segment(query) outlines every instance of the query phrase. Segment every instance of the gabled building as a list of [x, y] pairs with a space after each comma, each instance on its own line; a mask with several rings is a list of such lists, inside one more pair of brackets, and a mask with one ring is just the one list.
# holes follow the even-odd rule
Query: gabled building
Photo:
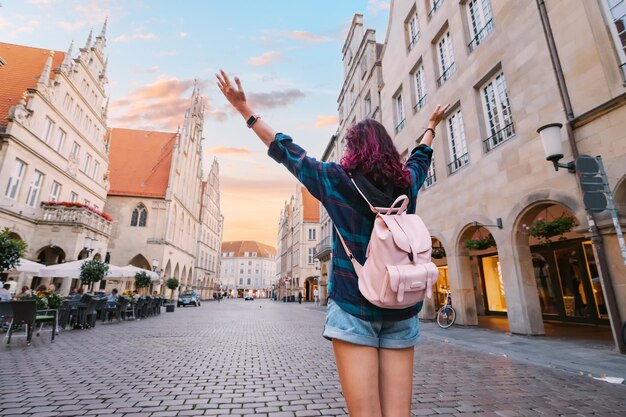
[[261, 298], [270, 297], [272, 290], [271, 286], [276, 272], [276, 249], [268, 245], [254, 241], [231, 241], [221, 243], [221, 263], [220, 267], [221, 287], [227, 293], [229, 297], [240, 298], [248, 294]]
[[178, 132], [162, 132], [115, 128], [110, 131], [111, 186], [108, 195], [106, 209], [116, 219], [109, 247], [109, 259], [112, 264], [123, 265], [131, 264], [142, 268], [153, 269], [160, 273], [163, 282], [171, 277], [179, 280], [181, 292], [195, 287], [194, 270], [196, 266], [197, 242], [200, 224], [200, 193], [202, 185], [201, 170], [201, 143], [204, 118], [204, 109], [199, 87], [194, 85], [189, 107], [184, 116], [182, 127]]
[[[102, 212], [109, 187], [109, 145], [107, 132], [107, 61], [104, 55], [106, 46], [106, 20], [100, 33], [94, 40], [91, 32], [85, 44], [75, 53], [71, 44], [67, 52], [55, 51], [0, 42], [0, 53], [3, 63], [0, 67], [0, 227], [8, 227], [17, 236], [29, 245], [25, 257], [45, 264], [52, 264], [85, 258], [89, 256], [104, 259], [111, 231], [111, 218]], [[65, 292], [77, 282], [59, 280], [56, 284]], [[31, 284], [47, 283], [52, 279], [48, 278]]]

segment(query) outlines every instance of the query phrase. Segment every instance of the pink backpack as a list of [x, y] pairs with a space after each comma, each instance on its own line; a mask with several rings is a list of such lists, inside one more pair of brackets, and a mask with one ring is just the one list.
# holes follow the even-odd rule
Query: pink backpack
[[423, 300], [425, 296], [432, 297], [432, 286], [436, 283], [439, 273], [438, 269], [431, 259], [432, 242], [431, 237], [424, 223], [418, 215], [405, 213], [410, 199], [405, 195], [398, 197], [390, 208], [373, 207], [352, 179], [357, 190], [365, 200], [376, 217], [367, 250], [365, 264], [361, 265], [354, 257], [337, 229], [337, 233], [358, 277], [358, 287], [363, 296], [371, 303], [381, 308], [398, 309], [410, 307]]

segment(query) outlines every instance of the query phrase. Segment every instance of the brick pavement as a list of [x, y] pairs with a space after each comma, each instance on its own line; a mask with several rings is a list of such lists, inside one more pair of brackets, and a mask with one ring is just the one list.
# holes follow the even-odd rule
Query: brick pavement
[[[229, 300], [221, 303], [206, 303], [200, 308], [184, 308], [155, 318], [125, 323], [100, 324], [93, 330], [62, 332], [53, 345], [44, 334], [29, 347], [18, 337], [8, 346], [0, 345], [0, 416], [137, 416], [252, 415], [272, 417], [347, 415], [333, 362], [331, 344], [321, 337], [324, 316], [322, 312], [296, 304], [275, 303], [267, 300], [243, 301]], [[460, 416], [626, 416], [626, 386], [611, 385], [585, 377], [479, 352], [426, 337], [416, 352], [413, 415]]]

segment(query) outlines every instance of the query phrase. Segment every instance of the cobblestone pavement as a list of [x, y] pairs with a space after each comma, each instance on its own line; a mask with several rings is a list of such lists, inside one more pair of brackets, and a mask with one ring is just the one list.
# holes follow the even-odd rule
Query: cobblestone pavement
[[[324, 313], [301, 305], [260, 300], [250, 301], [229, 300], [221, 303], [204, 303], [201, 308], [188, 307], [140, 321], [96, 325], [96, 329], [63, 331], [52, 345], [45, 332], [27, 348], [23, 338], [15, 338], [9, 346], [0, 345], [0, 416], [76, 416], [81, 415], [128, 416], [252, 415], [277, 417], [331, 415], [347, 415], [334, 366], [331, 344], [321, 337]], [[586, 377], [482, 353], [426, 337], [416, 351], [413, 415], [462, 416], [471, 415], [494, 416], [626, 416], [626, 386], [612, 385]]]

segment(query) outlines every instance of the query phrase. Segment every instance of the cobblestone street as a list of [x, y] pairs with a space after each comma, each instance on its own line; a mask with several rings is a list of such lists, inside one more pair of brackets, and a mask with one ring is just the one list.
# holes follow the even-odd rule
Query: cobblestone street
[[[135, 322], [98, 324], [94, 330], [64, 330], [51, 345], [48, 333], [43, 333], [27, 348], [24, 338], [15, 338], [9, 346], [3, 345], [0, 366], [0, 416], [76, 416], [80, 415], [119, 416], [255, 415], [277, 417], [331, 415], [345, 415], [346, 411], [335, 370], [331, 344], [321, 337], [324, 313], [305, 305], [277, 303], [266, 300], [245, 301], [229, 300], [221, 303], [204, 303], [201, 308], [179, 308], [174, 312]], [[586, 377], [512, 360], [505, 357], [479, 353], [425, 336], [416, 351], [413, 415], [466, 416], [545, 416], [572, 415], [626, 416], [626, 386], [612, 385]]]

